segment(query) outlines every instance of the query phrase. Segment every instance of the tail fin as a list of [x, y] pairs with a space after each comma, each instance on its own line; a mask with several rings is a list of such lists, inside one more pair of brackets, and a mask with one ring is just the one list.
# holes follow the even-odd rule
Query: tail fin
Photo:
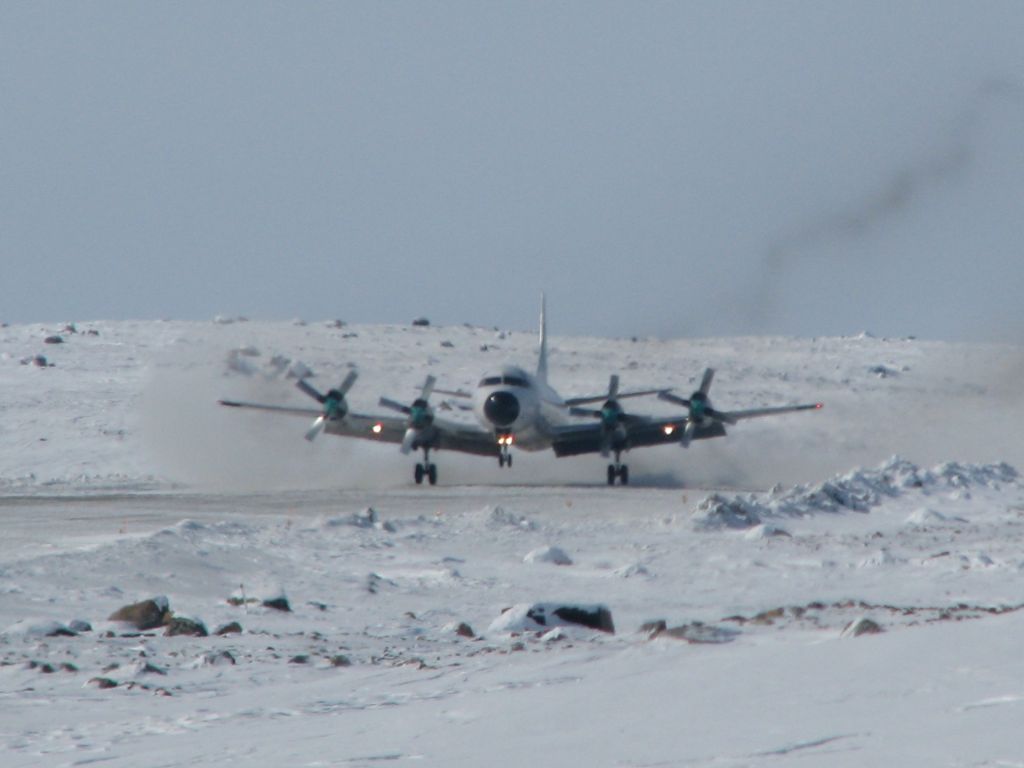
[[547, 382], [548, 368], [546, 334], [545, 307], [546, 302], [544, 293], [542, 291], [541, 304], [539, 338], [539, 348], [537, 370], [536, 375], [539, 380], [545, 383]]

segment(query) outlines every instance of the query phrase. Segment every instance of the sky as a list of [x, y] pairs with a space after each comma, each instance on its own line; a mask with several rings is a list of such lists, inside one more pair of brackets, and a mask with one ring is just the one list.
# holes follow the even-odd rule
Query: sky
[[545, 290], [552, 333], [606, 336], [844, 335], [856, 333], [958, 340], [1024, 341], [1024, 215], [1024, 4], [1017, 2], [361, 2], [272, 3], [247, 1], [207, 3], [0, 3], [0, 320], [12, 323], [226, 316], [401, 324], [423, 315], [438, 323], [530, 328]]

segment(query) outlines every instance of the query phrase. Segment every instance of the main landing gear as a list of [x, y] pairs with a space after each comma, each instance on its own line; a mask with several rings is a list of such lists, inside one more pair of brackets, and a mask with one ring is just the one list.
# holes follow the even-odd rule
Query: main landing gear
[[424, 448], [424, 461], [415, 465], [414, 477], [416, 484], [421, 485], [425, 477], [431, 485], [436, 485], [437, 479], [437, 468], [435, 464], [429, 462], [429, 448]]
[[621, 451], [615, 451], [615, 462], [608, 465], [607, 472], [607, 482], [610, 487], [615, 484], [617, 478], [621, 485], [628, 485], [629, 481], [629, 475], [628, 466], [620, 462]]

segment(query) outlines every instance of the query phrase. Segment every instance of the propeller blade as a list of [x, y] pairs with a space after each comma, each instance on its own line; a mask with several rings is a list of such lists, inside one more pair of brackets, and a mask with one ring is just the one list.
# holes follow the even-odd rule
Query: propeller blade
[[421, 391], [420, 398], [424, 400], [428, 400], [433, 391], [437, 379], [432, 375], [428, 375], [425, 380]]
[[314, 399], [321, 404], [325, 403], [326, 397], [309, 384], [305, 379], [299, 379], [296, 383], [297, 388], [310, 397]]
[[691, 418], [687, 423], [680, 440], [681, 445], [685, 448], [689, 446], [694, 434], [696, 426], [695, 422]]
[[407, 415], [411, 414], [411, 408], [405, 405], [385, 397], [381, 397], [379, 400], [379, 405], [402, 413]]
[[699, 390], [702, 394], [707, 395], [714, 376], [714, 369], [708, 367], [704, 373]]
[[705, 412], [710, 417], [717, 420], [734, 426], [738, 421], [731, 414], [719, 411], [717, 409], [709, 408]]
[[408, 428], [405, 433], [401, 444], [400, 451], [403, 455], [410, 453], [417, 435], [416, 429]]
[[608, 399], [614, 400], [617, 397], [619, 388], [619, 376], [616, 374], [612, 374], [609, 380]]
[[690, 402], [688, 399], [682, 398], [667, 391], [660, 391], [657, 396], [661, 400], [675, 404], [686, 408], [690, 408]]
[[312, 427], [306, 432], [305, 437], [306, 440], [311, 442], [315, 440], [316, 438], [324, 428], [326, 420], [324, 416], [319, 416], [313, 423]]
[[353, 368], [347, 375], [341, 384], [338, 389], [342, 396], [346, 395], [353, 385], [358, 377], [358, 372]]

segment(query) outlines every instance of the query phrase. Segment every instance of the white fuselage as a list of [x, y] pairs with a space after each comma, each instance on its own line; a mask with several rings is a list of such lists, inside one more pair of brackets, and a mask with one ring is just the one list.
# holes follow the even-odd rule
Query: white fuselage
[[505, 366], [500, 372], [482, 377], [473, 394], [473, 411], [480, 424], [498, 437], [511, 436], [515, 446], [528, 451], [542, 450], [551, 447], [553, 426], [568, 423], [568, 411], [563, 399], [544, 380], [516, 366]]

